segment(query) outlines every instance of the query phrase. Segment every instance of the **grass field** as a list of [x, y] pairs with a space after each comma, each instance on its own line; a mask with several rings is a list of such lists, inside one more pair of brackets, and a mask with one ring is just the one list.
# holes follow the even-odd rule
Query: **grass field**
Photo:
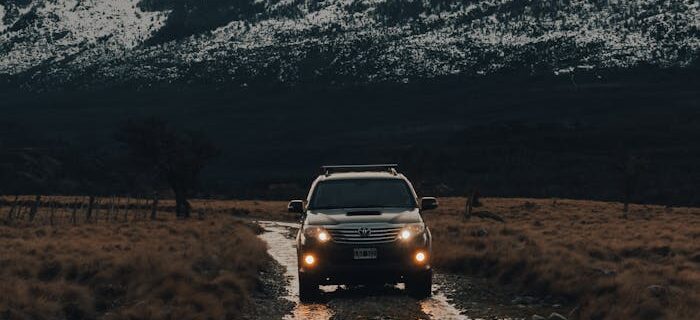
[[[295, 221], [295, 216], [286, 212], [286, 201], [192, 200], [195, 219], [180, 222], [173, 217], [171, 200], [160, 200], [157, 221], [148, 220], [148, 200], [129, 200], [144, 205], [141, 209], [132, 207], [126, 223], [115, 216], [109, 198], [97, 199], [102, 206], [100, 218], [89, 221], [80, 220], [73, 226], [69, 209], [56, 209], [54, 225], [49, 224], [50, 207], [60, 208], [84, 197], [48, 197], [32, 223], [18, 217], [11, 221], [5, 220], [15, 197], [3, 197], [0, 215], [6, 225], [0, 227], [4, 245], [0, 248], [0, 279], [7, 289], [0, 293], [0, 310], [10, 310], [12, 318], [50, 318], [55, 315], [109, 315], [114, 317], [157, 318], [197, 316], [219, 318], [234, 315], [245, 308], [247, 294], [255, 284], [256, 274], [266, 259], [264, 244], [256, 239], [250, 225], [237, 218]], [[423, 214], [434, 236], [434, 264], [440, 271], [482, 276], [532, 295], [561, 297], [576, 307], [571, 319], [693, 319], [700, 309], [700, 209], [635, 205], [625, 215], [620, 203], [550, 199], [484, 198], [475, 213], [489, 212], [503, 218], [504, 222], [478, 217], [464, 218], [464, 198], [442, 198], [439, 209]], [[31, 204], [34, 197], [20, 197], [20, 203]], [[119, 199], [122, 214], [127, 199]]]
[[618, 203], [564, 200], [503, 199], [487, 198], [475, 212], [488, 212], [498, 214], [506, 223], [473, 217], [467, 220], [463, 217], [465, 200], [461, 198], [442, 199], [442, 208], [424, 215], [434, 235], [434, 263], [444, 271], [482, 275], [505, 284], [513, 285], [540, 296], [552, 295], [565, 298], [580, 307], [575, 312], [580, 319], [695, 319], [700, 309], [700, 209], [633, 205], [627, 215], [623, 214], [622, 205]]
[[257, 287], [259, 274], [269, 260], [265, 244], [255, 236], [255, 227], [227, 215], [186, 221], [178, 221], [163, 213], [158, 221], [98, 222], [49, 226], [37, 219], [33, 225], [26, 222], [0, 226], [0, 237], [3, 244], [0, 248], [0, 311], [4, 319], [239, 319], [251, 306], [251, 292]]

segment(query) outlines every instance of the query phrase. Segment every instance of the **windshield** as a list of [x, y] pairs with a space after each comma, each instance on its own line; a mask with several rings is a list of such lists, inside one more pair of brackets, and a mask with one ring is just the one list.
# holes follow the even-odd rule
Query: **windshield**
[[332, 180], [319, 182], [316, 186], [310, 201], [309, 209], [363, 208], [382, 207], [401, 207], [412, 208], [416, 207], [415, 200], [406, 182], [400, 179], [350, 179], [346, 180]]

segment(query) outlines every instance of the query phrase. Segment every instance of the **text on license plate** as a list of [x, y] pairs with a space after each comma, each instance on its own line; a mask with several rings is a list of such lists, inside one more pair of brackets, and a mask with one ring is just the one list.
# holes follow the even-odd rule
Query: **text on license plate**
[[375, 248], [354, 248], [354, 259], [356, 260], [373, 259], [377, 259], [377, 249]]

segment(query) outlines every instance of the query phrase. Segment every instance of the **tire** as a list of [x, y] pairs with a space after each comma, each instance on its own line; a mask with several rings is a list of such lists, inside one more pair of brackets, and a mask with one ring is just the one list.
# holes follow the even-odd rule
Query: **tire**
[[424, 299], [430, 297], [432, 294], [432, 269], [427, 271], [421, 271], [417, 273], [410, 277], [406, 283], [406, 285], [409, 295], [417, 299]]
[[310, 277], [299, 274], [299, 299], [302, 303], [306, 303], [313, 302], [317, 299], [318, 295], [318, 284], [315, 280]]

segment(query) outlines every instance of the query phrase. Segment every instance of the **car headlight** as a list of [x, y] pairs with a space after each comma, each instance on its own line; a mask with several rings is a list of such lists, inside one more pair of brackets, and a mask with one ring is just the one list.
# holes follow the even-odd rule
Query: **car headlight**
[[314, 239], [320, 242], [326, 242], [330, 240], [331, 238], [330, 234], [325, 228], [321, 227], [306, 227], [304, 230], [304, 235], [305, 237]]
[[425, 226], [421, 223], [416, 223], [418, 224], [410, 224], [405, 226], [400, 230], [399, 235], [398, 234], [399, 239], [406, 241], [411, 239], [418, 235], [422, 234], [425, 230]]

